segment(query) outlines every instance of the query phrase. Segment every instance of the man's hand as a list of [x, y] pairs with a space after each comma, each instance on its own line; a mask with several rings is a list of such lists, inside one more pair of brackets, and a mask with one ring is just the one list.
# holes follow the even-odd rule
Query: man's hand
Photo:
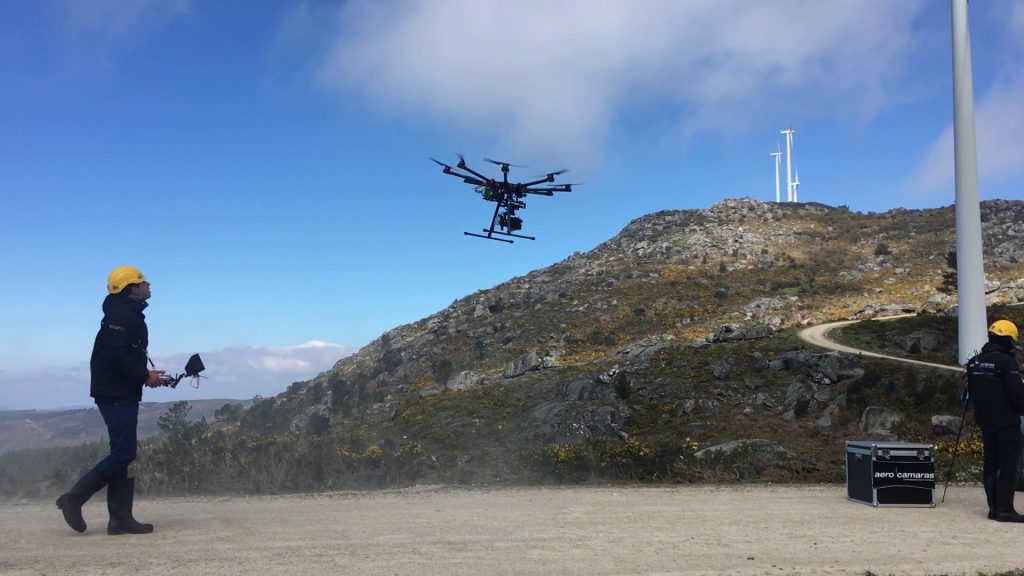
[[151, 370], [147, 379], [144, 384], [147, 387], [154, 388], [159, 387], [164, 385], [164, 381], [162, 379], [163, 374], [164, 376], [164, 371], [153, 371]]

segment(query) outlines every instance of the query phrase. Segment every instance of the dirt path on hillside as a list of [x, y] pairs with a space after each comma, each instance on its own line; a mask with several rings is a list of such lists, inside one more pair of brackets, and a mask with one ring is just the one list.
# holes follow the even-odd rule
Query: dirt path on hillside
[[876, 508], [845, 500], [845, 486], [824, 486], [747, 486], [601, 487], [477, 489], [425, 487], [396, 491], [260, 497], [144, 499], [136, 504], [137, 517], [157, 524], [154, 535], [107, 537], [102, 493], [85, 507], [90, 530], [80, 535], [68, 529], [52, 502], [0, 503], [0, 575], [102, 574], [170, 575], [474, 575], [566, 575], [777, 574], [854, 575], [869, 571], [883, 575], [956, 574], [1024, 569], [1024, 527], [985, 520], [983, 491], [977, 486], [952, 486], [944, 503], [935, 508]]
[[[964, 372], [963, 367], [921, 361], [882, 354], [854, 348], [838, 343], [828, 338], [828, 333], [832, 330], [860, 322], [860, 319], [850, 321], [840, 321], [808, 327], [798, 332], [798, 337], [811, 344], [827, 349], [857, 355], [873, 357], [943, 369]], [[903, 317], [911, 315], [902, 315], [892, 317], [875, 319], [881, 321]]]

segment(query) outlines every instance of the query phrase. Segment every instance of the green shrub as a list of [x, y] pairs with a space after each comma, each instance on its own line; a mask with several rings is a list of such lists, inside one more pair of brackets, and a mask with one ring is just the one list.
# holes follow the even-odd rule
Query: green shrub
[[316, 413], [309, 415], [306, 424], [305, 429], [307, 433], [312, 436], [322, 436], [328, 433], [330, 426], [330, 418], [324, 415]]
[[431, 363], [431, 374], [436, 383], [445, 383], [451, 377], [454, 372], [452, 361], [448, 358], [442, 358]]
[[589, 333], [586, 340], [590, 344], [596, 346], [613, 346], [617, 344], [617, 339], [613, 333], [600, 329], [596, 329]]
[[241, 404], [226, 403], [214, 412], [214, 416], [215, 420], [225, 422], [231, 424], [236, 423], [239, 421], [244, 410], [244, 406]]
[[560, 481], [579, 482], [591, 478], [594, 472], [595, 463], [594, 454], [590, 448], [582, 444], [559, 444], [553, 443], [535, 447], [524, 452], [522, 459], [527, 467], [547, 477], [551, 477]]

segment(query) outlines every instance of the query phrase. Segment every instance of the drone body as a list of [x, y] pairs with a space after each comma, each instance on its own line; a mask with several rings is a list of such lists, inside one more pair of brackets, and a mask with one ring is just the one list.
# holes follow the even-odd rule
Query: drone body
[[454, 176], [473, 186], [483, 199], [496, 204], [489, 227], [482, 230], [483, 234], [463, 232], [467, 235], [509, 243], [513, 243], [512, 238], [535, 240], [535, 237], [514, 233], [522, 229], [522, 218], [516, 215], [517, 211], [526, 208], [525, 197], [530, 194], [548, 196], [553, 196], [555, 192], [571, 192], [572, 184], [543, 186], [543, 184], [553, 183], [556, 176], [565, 172], [566, 170], [552, 172], [537, 180], [523, 183], [514, 183], [509, 181], [510, 166], [517, 165], [489, 159], [485, 161], [501, 166], [502, 180], [487, 177], [469, 167], [460, 154], [459, 161], [454, 168], [431, 157], [431, 160], [443, 167], [443, 173]]

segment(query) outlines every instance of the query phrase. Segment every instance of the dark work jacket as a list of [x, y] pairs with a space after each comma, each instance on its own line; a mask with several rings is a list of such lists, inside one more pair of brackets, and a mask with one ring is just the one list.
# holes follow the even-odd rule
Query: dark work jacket
[[98, 402], [122, 400], [141, 401], [143, 384], [148, 379], [148, 332], [143, 311], [147, 306], [146, 301], [134, 300], [123, 294], [112, 294], [107, 296], [103, 303], [104, 316], [95, 340], [90, 363], [91, 379], [91, 394]]
[[987, 431], [1010, 427], [1020, 427], [1020, 416], [1024, 414], [1024, 384], [1021, 379], [1019, 367], [1013, 353], [1012, 346], [1006, 346], [992, 342], [987, 342], [979, 354], [969, 360], [967, 364], [967, 373], [970, 398], [974, 403], [974, 419], [983, 431]]

